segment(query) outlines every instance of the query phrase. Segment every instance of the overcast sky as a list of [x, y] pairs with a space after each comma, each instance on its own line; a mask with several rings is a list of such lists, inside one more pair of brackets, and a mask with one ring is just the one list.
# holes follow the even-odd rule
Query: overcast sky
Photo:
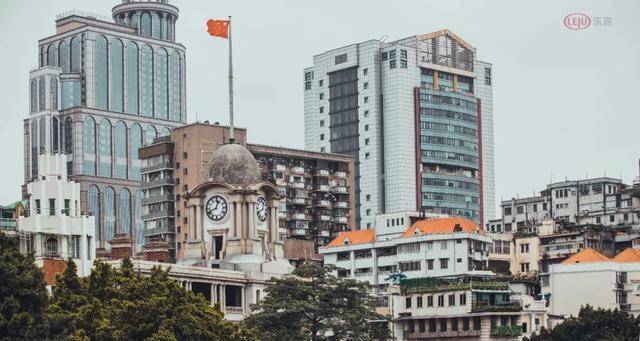
[[[169, 0], [181, 10], [176, 29], [177, 39], [187, 47], [187, 99], [188, 121], [201, 120], [227, 122], [227, 42], [207, 36], [204, 24], [208, 18], [234, 17], [234, 57], [237, 124], [248, 128], [249, 142], [304, 148], [302, 68], [312, 65], [312, 55], [344, 45], [385, 36], [394, 39], [449, 28], [478, 49], [478, 59], [493, 63], [496, 177], [496, 199], [529, 195], [544, 188], [552, 177], [553, 181], [606, 175], [620, 178], [630, 183], [638, 172], [640, 111], [634, 101], [640, 93], [640, 42], [639, 0], [545, 1], [480, 1], [476, 0], [356, 1], [333, 0], [315, 1], [241, 1]], [[55, 34], [55, 15], [72, 8], [108, 15], [119, 0], [1, 0], [0, 6], [0, 111], [3, 117], [0, 134], [4, 164], [0, 181], [0, 205], [19, 199], [23, 175], [22, 121], [28, 114], [28, 71], [37, 66], [37, 40]], [[572, 12], [582, 12], [594, 17], [611, 18], [611, 26], [594, 26], [582, 31], [570, 31], [563, 26], [562, 19]]]

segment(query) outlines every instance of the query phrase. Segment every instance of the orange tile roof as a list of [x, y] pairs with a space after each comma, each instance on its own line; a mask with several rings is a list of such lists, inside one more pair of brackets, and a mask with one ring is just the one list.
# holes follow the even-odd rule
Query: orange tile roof
[[628, 248], [626, 248], [626, 249], [617, 254], [613, 259], [613, 261], [618, 262], [640, 262], [640, 249]]
[[460, 232], [477, 233], [475, 232], [481, 231], [480, 227], [473, 221], [458, 217], [450, 217], [446, 218], [425, 219], [416, 222], [407, 229], [400, 237], [408, 237], [425, 234], [449, 233], [453, 233], [457, 225], [461, 228]]
[[345, 241], [348, 241], [348, 245], [359, 244], [371, 243], [375, 241], [375, 229], [367, 229], [365, 230], [361, 230], [340, 232], [338, 236], [327, 245], [327, 247], [331, 247], [346, 246]]
[[603, 255], [595, 250], [591, 248], [587, 248], [573, 255], [567, 259], [562, 262], [562, 264], [588, 263], [599, 262], [604, 262], [611, 261], [611, 259]]

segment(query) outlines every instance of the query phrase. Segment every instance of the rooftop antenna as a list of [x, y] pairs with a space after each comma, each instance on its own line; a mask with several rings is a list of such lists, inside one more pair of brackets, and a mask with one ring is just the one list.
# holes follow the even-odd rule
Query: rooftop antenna
[[231, 20], [231, 16], [229, 16], [228, 31], [228, 40], [229, 54], [228, 52], [229, 60], [229, 104], [230, 124], [230, 128], [229, 143], [233, 144], [235, 139], [234, 128], [233, 105], [233, 79], [232, 56], [232, 40], [231, 33], [232, 29]]

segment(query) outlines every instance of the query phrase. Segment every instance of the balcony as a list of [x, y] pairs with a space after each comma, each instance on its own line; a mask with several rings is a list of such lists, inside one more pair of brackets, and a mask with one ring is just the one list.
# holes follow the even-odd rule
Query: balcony
[[287, 186], [287, 182], [286, 180], [281, 178], [277, 178], [276, 180], [275, 178], [275, 184], [278, 186]]
[[146, 214], [142, 216], [142, 220], [148, 220], [160, 218], [169, 217], [174, 217], [174, 211], [172, 210], [163, 210], [161, 211], [153, 212]]
[[293, 174], [304, 174], [305, 172], [305, 171], [304, 167], [296, 166], [290, 168], [290, 172]]
[[291, 198], [290, 201], [291, 204], [301, 205], [305, 205], [307, 204], [307, 200], [304, 198], [299, 198], [293, 197], [295, 198]]
[[620, 310], [623, 311], [630, 311], [631, 309], [631, 304], [627, 303], [620, 303]]
[[302, 220], [306, 221], [311, 220], [310, 217], [310, 215], [303, 213], [291, 213], [291, 220]]
[[149, 229], [145, 229], [142, 231], [142, 235], [146, 237], [156, 235], [158, 235], [170, 233], [175, 233], [175, 229], [174, 226], [165, 225], [158, 227]]
[[496, 304], [490, 305], [492, 304], [474, 303], [472, 306], [472, 313], [481, 312], [515, 312], [522, 311], [522, 305], [517, 302], [510, 302], [508, 303], [500, 304]]
[[308, 230], [304, 229], [290, 229], [290, 235], [293, 236], [307, 236], [308, 234]]
[[334, 202], [334, 208], [348, 208], [348, 202], [344, 201], [338, 201]]
[[319, 236], [325, 237], [329, 238], [327, 237], [330, 237], [330, 232], [328, 231], [326, 231], [322, 230], [324, 231], [319, 231]]
[[141, 186], [142, 189], [146, 189], [164, 186], [174, 186], [173, 179], [169, 178], [164, 178], [162, 179], [158, 179], [142, 183]]
[[329, 171], [326, 169], [315, 169], [313, 173], [314, 176], [321, 176], [328, 177], [329, 175]]
[[272, 165], [272, 171], [284, 172], [286, 170], [286, 166], [282, 164], [276, 164]]
[[173, 165], [168, 161], [167, 161], [157, 164], [144, 167], [141, 168], [141, 173], [144, 174], [167, 169], [172, 171], [173, 167]]
[[416, 331], [412, 332], [406, 331], [404, 333], [405, 339], [437, 339], [448, 338], [471, 337], [479, 337], [481, 330], [459, 330], [457, 331], [450, 331], [420, 332]]
[[331, 216], [330, 215], [320, 214], [321, 215], [316, 215], [316, 220], [323, 221], [329, 221], [331, 220]]
[[0, 218], [0, 228], [10, 230], [16, 229], [17, 225], [16, 220], [12, 218]]
[[303, 182], [290, 182], [289, 185], [292, 188], [300, 189], [304, 189], [305, 187], [305, 183]]
[[491, 328], [491, 336], [504, 337], [517, 337], [521, 335], [522, 333], [522, 327], [518, 325], [513, 325], [509, 326], [495, 326]]
[[334, 177], [339, 178], [345, 178], [347, 177], [347, 173], [343, 171], [335, 171], [333, 174]]
[[315, 185], [314, 187], [314, 191], [319, 192], [328, 192], [330, 190], [330, 186], [328, 185]]
[[281, 219], [288, 220], [289, 218], [289, 214], [286, 212], [278, 212], [278, 218]]
[[141, 204], [143, 205], [147, 205], [162, 202], [168, 202], [166, 201], [172, 202], [175, 200], [175, 196], [172, 194], [162, 194], [160, 195], [156, 195], [146, 198], [142, 198], [141, 200]]
[[347, 193], [347, 187], [345, 186], [335, 186], [333, 189], [334, 192], [337, 193]]
[[319, 207], [329, 207], [331, 206], [331, 202], [328, 200], [314, 200], [313, 205]]
[[344, 216], [337, 216], [339, 217], [334, 217], [334, 221], [338, 223], [346, 224], [348, 221], [348, 217]]

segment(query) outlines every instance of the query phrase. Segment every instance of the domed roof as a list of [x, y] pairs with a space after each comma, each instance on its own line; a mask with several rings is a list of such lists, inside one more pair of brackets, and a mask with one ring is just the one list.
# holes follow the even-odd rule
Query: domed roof
[[226, 144], [216, 150], [208, 164], [210, 181], [221, 183], [228, 183], [234, 185], [246, 186], [262, 182], [260, 169], [258, 163], [250, 152], [244, 147], [238, 144]]

